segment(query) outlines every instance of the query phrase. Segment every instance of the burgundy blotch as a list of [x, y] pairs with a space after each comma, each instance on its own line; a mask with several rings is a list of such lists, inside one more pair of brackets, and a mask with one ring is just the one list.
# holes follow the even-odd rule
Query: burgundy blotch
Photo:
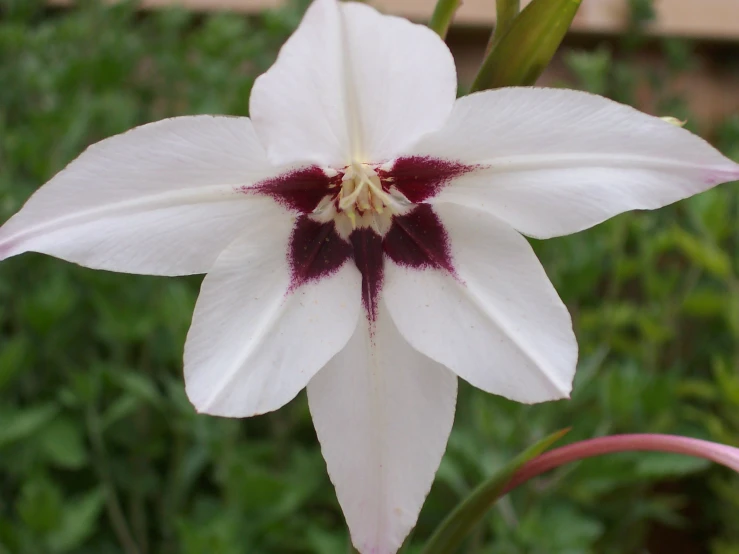
[[378, 302], [384, 274], [384, 264], [382, 244], [383, 239], [370, 228], [361, 228], [352, 232], [350, 239], [353, 249], [353, 257], [356, 265], [362, 275], [362, 302], [368, 317], [371, 322], [376, 320], [378, 313]]
[[439, 269], [454, 273], [447, 234], [440, 219], [429, 204], [419, 204], [408, 214], [394, 217], [391, 228], [385, 236], [383, 242], [383, 250], [392, 261], [401, 266], [416, 269]]
[[439, 270], [455, 275], [447, 234], [440, 219], [430, 205], [421, 203], [436, 195], [451, 180], [476, 169], [476, 167], [450, 161], [427, 157], [411, 156], [397, 159], [390, 170], [376, 170], [385, 192], [394, 187], [416, 206], [403, 215], [394, 216], [389, 231], [382, 237], [370, 228], [356, 228], [346, 241], [340, 237], [333, 222], [319, 223], [309, 216], [326, 196], [335, 196], [339, 192], [343, 175], [340, 171], [333, 177], [328, 177], [322, 169], [316, 166], [297, 169], [247, 188], [242, 192], [265, 194], [287, 208], [299, 212], [289, 243], [288, 259], [291, 270], [290, 292], [309, 282], [331, 276], [352, 258], [362, 277], [362, 302], [370, 322], [374, 322], [378, 314], [379, 295], [383, 284], [385, 256], [399, 266], [416, 270]]
[[306, 214], [313, 212], [325, 196], [338, 193], [341, 182], [341, 174], [329, 178], [319, 166], [309, 166], [288, 172], [258, 183], [252, 187], [245, 187], [240, 190], [249, 193], [265, 194], [287, 208]]
[[325, 223], [319, 223], [303, 215], [297, 219], [290, 238], [289, 245], [288, 259], [291, 271], [291, 291], [306, 283], [330, 276], [340, 269], [352, 255], [352, 246], [338, 235], [333, 222]]
[[409, 156], [396, 159], [390, 171], [379, 170], [378, 175], [385, 186], [393, 186], [413, 203], [424, 202], [439, 193], [444, 186], [454, 179], [480, 168], [476, 165], [469, 165], [454, 161], [422, 156]]

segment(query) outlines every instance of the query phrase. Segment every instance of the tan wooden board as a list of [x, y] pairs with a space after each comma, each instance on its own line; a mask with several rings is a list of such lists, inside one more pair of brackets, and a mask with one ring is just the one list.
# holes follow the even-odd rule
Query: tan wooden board
[[[657, 34], [723, 39], [739, 39], [739, 0], [655, 0], [657, 18], [650, 30]], [[628, 0], [584, 0], [573, 26], [574, 31], [615, 33], [624, 29], [628, 22]], [[234, 10], [248, 13], [282, 5], [285, 0], [140, 0], [143, 7], [159, 7], [175, 4], [197, 10]], [[384, 11], [419, 20], [427, 20], [433, 9], [436, 0], [369, 0], [373, 4]], [[495, 0], [463, 0], [463, 4], [457, 15], [456, 23], [470, 25], [493, 25]], [[71, 5], [75, 0], [49, 0], [53, 4]]]
[[[723, 38], [739, 38], [739, 0], [655, 0], [656, 19], [650, 30], [659, 34]], [[618, 32], [624, 29], [629, 21], [628, 0], [583, 0], [573, 26], [574, 30], [593, 32]], [[484, 24], [491, 25], [494, 21], [494, 0], [465, 0], [457, 15], [457, 22], [464, 24]], [[390, 11], [409, 17], [421, 19], [429, 15], [435, 4], [434, 0], [376, 0], [372, 3], [385, 10]], [[523, 0], [522, 4], [528, 4], [530, 0]]]

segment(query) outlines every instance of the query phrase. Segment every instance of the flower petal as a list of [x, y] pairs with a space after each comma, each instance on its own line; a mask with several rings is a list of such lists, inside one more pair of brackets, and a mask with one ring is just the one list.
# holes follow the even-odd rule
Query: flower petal
[[426, 133], [441, 127], [451, 111], [456, 93], [456, 74], [453, 59], [444, 42], [425, 26], [413, 24], [404, 19], [382, 15], [369, 6], [356, 3], [339, 3], [335, 0], [316, 0], [308, 9], [300, 26], [283, 47], [275, 64], [255, 82], [250, 99], [250, 112], [258, 133], [266, 147], [271, 160], [278, 164], [308, 161], [341, 168], [354, 160], [376, 163], [388, 159]]
[[596, 95], [568, 90], [525, 88], [511, 88], [473, 94], [458, 100], [445, 128], [428, 136], [412, 148], [409, 155], [442, 157], [466, 164], [480, 164], [480, 170], [462, 175], [441, 191], [435, 201], [457, 203], [485, 209], [527, 235], [544, 238], [568, 234], [590, 227], [621, 212], [634, 209], [655, 209], [705, 190], [719, 183], [739, 178], [739, 166], [724, 157], [702, 139], [679, 127]]
[[328, 470], [350, 529], [353, 543], [362, 554], [394, 554], [415, 523], [442, 457], [453, 422], [456, 398], [456, 377], [445, 368], [415, 351], [404, 341], [381, 303], [372, 334], [364, 317], [346, 347], [317, 374], [308, 385], [309, 404]]
[[29, 250], [41, 252], [94, 268], [135, 273], [174, 275], [206, 272], [221, 251], [249, 221], [252, 211], [265, 209], [270, 200], [251, 198], [236, 190], [274, 173], [255, 134], [248, 118], [197, 116], [170, 119], [142, 126], [95, 144], [34, 194], [22, 209], [0, 229], [0, 260]]
[[[319, 369], [347, 343], [355, 328], [361, 312], [361, 276], [350, 261], [350, 249], [342, 258], [327, 243], [334, 239], [313, 228], [306, 229], [287, 218], [274, 218], [266, 214], [252, 220], [247, 233], [228, 247], [217, 260], [213, 269], [204, 279], [185, 347], [185, 377], [187, 394], [198, 411], [228, 417], [247, 417], [277, 409], [292, 399], [308, 382]], [[298, 245], [301, 251], [298, 259], [293, 251]], [[309, 244], [310, 237], [320, 244]], [[310, 255], [302, 256], [304, 248]]]
[[485, 212], [449, 204], [441, 204], [434, 207], [448, 235], [454, 273], [433, 269], [419, 270], [391, 261], [387, 262], [384, 293], [391, 316], [401, 333], [415, 349], [446, 366], [476, 387], [521, 402], [531, 403], [567, 397], [570, 391], [577, 358], [577, 346], [569, 315], [525, 238], [507, 225]]

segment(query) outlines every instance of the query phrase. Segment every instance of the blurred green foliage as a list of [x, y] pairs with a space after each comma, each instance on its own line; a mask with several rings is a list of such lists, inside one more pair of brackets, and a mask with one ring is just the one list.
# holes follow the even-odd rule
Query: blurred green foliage
[[[92, 271], [32, 253], [0, 264], [0, 554], [140, 554], [347, 553], [347, 533], [321, 456], [303, 395], [279, 412], [241, 422], [196, 415], [184, 396], [181, 366], [183, 344], [200, 278], [163, 279]], [[729, 185], [657, 212], [626, 214], [578, 235], [534, 244], [549, 274], [572, 312], [582, 353], [572, 401], [521, 406], [462, 386], [457, 418], [446, 456], [407, 553], [411, 553], [464, 495], [525, 447], [558, 428], [574, 427], [567, 440], [620, 432], [683, 433], [736, 444], [739, 429], [739, 192]], [[174, 115], [212, 113], [246, 115], [252, 79], [271, 64], [280, 45], [299, 20], [301, 5], [252, 19], [227, 14], [203, 16], [172, 9], [140, 15], [130, 5], [102, 8], [93, 3], [71, 11], [47, 11], [35, 0], [0, 0], [0, 221], [4, 221], [41, 184], [91, 143], [144, 122]], [[538, 480], [502, 500], [475, 532], [464, 552], [506, 554], [686, 552], [739, 554], [739, 479], [722, 469], [689, 459], [654, 455], [622, 455], [588, 461]], [[661, 114], [686, 117], [685, 103], [662, 86], [691, 64], [691, 45], [667, 40], [661, 46], [669, 63], [659, 70], [637, 70], [631, 62], [644, 45], [631, 37], [618, 58], [608, 49], [565, 53], [576, 86], [628, 102], [634, 101], [636, 87], [648, 83], [659, 97]], [[739, 160], [739, 117], [726, 121], [714, 138], [724, 151]], [[633, 2], [643, 19], [646, 2]]]

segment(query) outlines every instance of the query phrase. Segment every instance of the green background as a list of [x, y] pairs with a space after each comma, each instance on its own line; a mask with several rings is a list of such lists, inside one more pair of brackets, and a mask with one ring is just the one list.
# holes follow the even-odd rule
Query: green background
[[[185, 397], [181, 372], [182, 349], [201, 278], [151, 278], [94, 271], [32, 253], [0, 264], [0, 554], [139, 554], [347, 553], [347, 534], [312, 428], [304, 394], [278, 412], [245, 421], [197, 416]], [[573, 315], [582, 357], [572, 400], [526, 407], [461, 386], [457, 417], [447, 452], [408, 552], [413, 552], [456, 502], [517, 452], [552, 431], [572, 425], [570, 440], [617, 432], [681, 433], [736, 444], [739, 433], [739, 198], [736, 184], [726, 186], [654, 213], [628, 213], [586, 232], [534, 244], [550, 276]], [[226, 14], [203, 16], [172, 9], [141, 15], [128, 4], [106, 9], [93, 4], [70, 11], [43, 10], [37, 0], [0, 0], [0, 222], [11, 216], [34, 190], [91, 143], [139, 124], [169, 116], [202, 113], [246, 115], [252, 79], [271, 64], [280, 45], [299, 21], [304, 4], [250, 19]], [[463, 550], [472, 553], [690, 553], [739, 554], [739, 478], [704, 462], [674, 456], [625, 454], [579, 463], [529, 484], [497, 504]], [[671, 96], [666, 85], [694, 64], [693, 45], [675, 40], [645, 41], [638, 25], [650, 15], [648, 3], [636, 2], [634, 33], [596, 49], [565, 51], [573, 85], [630, 103], [638, 86], [649, 86], [658, 97], [660, 114], [687, 117], [684, 99]], [[726, 121], [709, 137], [727, 154], [739, 160], [739, 117]], [[650, 71], [631, 63], [647, 48], [661, 52], [666, 64]]]

